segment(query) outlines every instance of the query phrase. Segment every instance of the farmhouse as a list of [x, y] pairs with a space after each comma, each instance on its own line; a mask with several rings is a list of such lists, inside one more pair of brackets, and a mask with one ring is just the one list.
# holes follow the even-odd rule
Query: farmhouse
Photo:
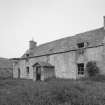
[[13, 70], [13, 77], [16, 78], [20, 78], [38, 80], [44, 80], [48, 78], [54, 77], [61, 78], [77, 79], [82, 77], [87, 76], [86, 68], [86, 64], [90, 61], [95, 61], [97, 65], [100, 69], [100, 73], [103, 74], [105, 74], [105, 16], [104, 18], [104, 27], [97, 29], [89, 31], [75, 35], [76, 36], [68, 37], [64, 38], [47, 43], [40, 45], [36, 45], [38, 44], [34, 41], [32, 39], [29, 43], [29, 49], [25, 52], [21, 58], [16, 58], [14, 59]]

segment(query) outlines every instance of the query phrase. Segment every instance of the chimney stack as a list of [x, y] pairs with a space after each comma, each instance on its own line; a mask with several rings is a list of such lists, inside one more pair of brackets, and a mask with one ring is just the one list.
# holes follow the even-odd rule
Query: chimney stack
[[34, 49], [37, 45], [38, 44], [34, 41], [33, 40], [29, 41], [29, 48], [30, 50]]

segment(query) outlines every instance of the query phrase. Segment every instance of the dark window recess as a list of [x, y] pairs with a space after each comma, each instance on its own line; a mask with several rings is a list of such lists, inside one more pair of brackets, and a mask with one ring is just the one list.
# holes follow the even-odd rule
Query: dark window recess
[[84, 73], [84, 63], [80, 63], [76, 65], [78, 65], [78, 73], [79, 75], [83, 75]]
[[26, 67], [26, 73], [29, 74], [29, 67]]
[[26, 54], [26, 57], [29, 57], [29, 54]]
[[29, 56], [31, 55], [27, 54], [26, 55], [26, 60], [28, 63], [29, 60]]
[[84, 47], [84, 43], [79, 43], [77, 44], [78, 48], [83, 48]]

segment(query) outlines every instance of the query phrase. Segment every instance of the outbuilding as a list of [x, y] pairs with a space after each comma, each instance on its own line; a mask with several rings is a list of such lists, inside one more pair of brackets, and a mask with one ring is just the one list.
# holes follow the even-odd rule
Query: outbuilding
[[33, 66], [34, 78], [33, 79], [37, 81], [38, 80], [46, 80], [46, 79], [55, 77], [55, 73], [54, 66], [49, 63], [45, 62], [38, 61], [40, 62], [36, 62]]

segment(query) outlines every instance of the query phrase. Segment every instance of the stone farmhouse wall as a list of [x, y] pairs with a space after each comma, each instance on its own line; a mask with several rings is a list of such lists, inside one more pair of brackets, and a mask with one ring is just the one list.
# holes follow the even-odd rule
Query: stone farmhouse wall
[[[21, 60], [13, 67], [15, 67], [13, 72], [14, 78], [18, 78], [18, 69], [20, 69], [20, 78], [31, 79], [33, 79], [34, 78], [33, 69], [32, 65], [39, 61], [42, 61], [47, 62], [55, 66], [55, 71], [56, 77], [61, 78], [63, 78], [76, 79], [81, 77], [81, 75], [78, 75], [78, 69], [77, 64], [80, 63], [84, 63], [86, 67], [87, 62], [90, 61], [96, 61], [97, 65], [100, 69], [100, 73], [103, 74], [105, 74], [105, 57], [104, 53], [105, 51], [104, 51], [105, 49], [103, 45], [100, 46], [94, 47], [84, 49], [84, 53], [82, 54], [78, 54], [78, 50], [74, 51], [67, 52], [63, 53], [56, 54], [44, 56], [39, 57], [31, 58], [27, 60]], [[30, 72], [27, 76], [26, 70], [26, 67], [29, 66], [30, 70]], [[83, 76], [85, 76], [84, 74]]]

